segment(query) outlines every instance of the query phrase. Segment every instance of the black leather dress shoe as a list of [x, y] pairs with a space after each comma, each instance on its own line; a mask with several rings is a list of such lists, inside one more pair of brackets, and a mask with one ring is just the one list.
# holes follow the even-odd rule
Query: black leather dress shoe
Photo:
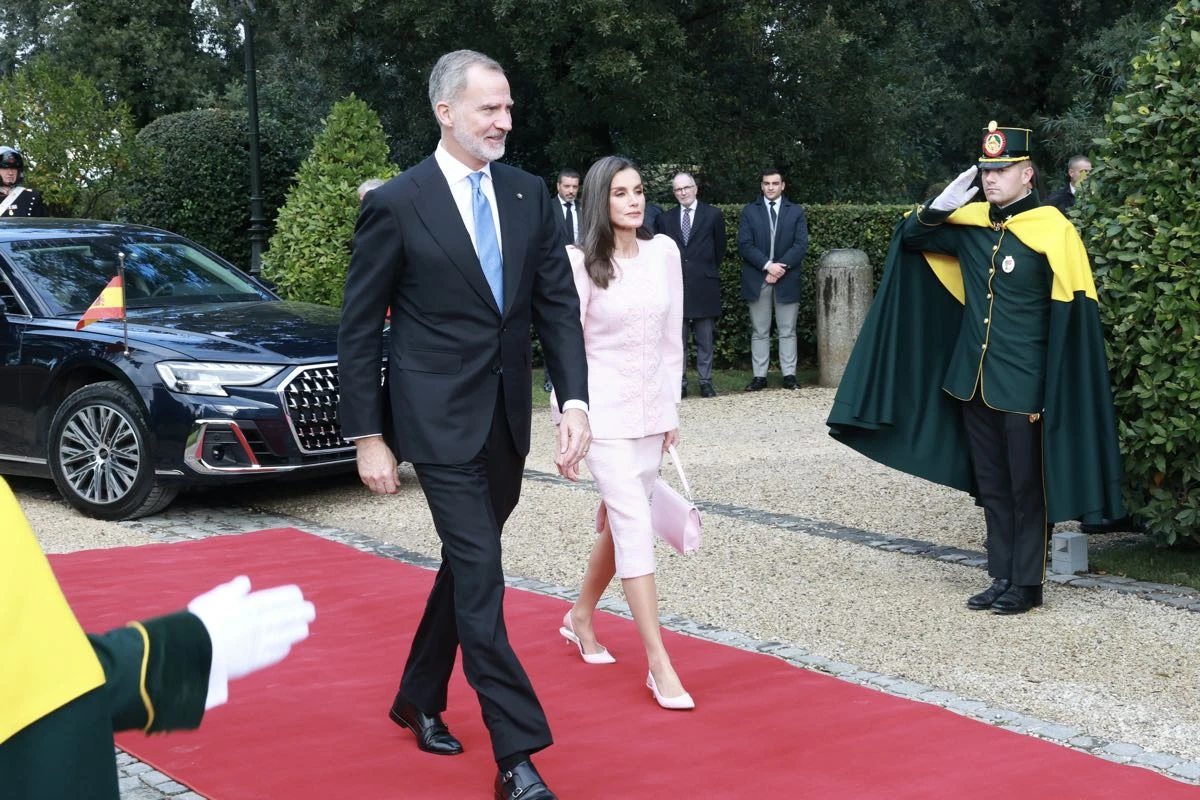
[[1035, 607], [1041, 606], [1043, 602], [1043, 585], [1029, 586], [1023, 586], [1013, 585], [991, 605], [992, 613], [1007, 615], [1023, 613]]
[[681, 386], [681, 398], [686, 398], [688, 395], [688, 385], [685, 381]]
[[499, 772], [495, 782], [495, 800], [557, 800], [557, 796], [546, 786], [530, 760], [520, 762], [510, 770]]
[[700, 382], [700, 393], [702, 398], [709, 398], [717, 396], [715, 390], [710, 382]]
[[797, 389], [797, 381], [795, 375], [787, 375], [783, 377], [782, 388], [789, 390], [793, 390]]
[[439, 714], [426, 714], [398, 694], [388, 715], [398, 725], [412, 731], [416, 737], [418, 748], [426, 752], [441, 755], [455, 755], [463, 752], [463, 746], [449, 731]]
[[753, 377], [750, 383], [745, 387], [745, 391], [750, 392], [763, 390], [767, 385], [767, 379], [764, 377]]
[[968, 608], [974, 610], [984, 610], [992, 607], [993, 603], [1008, 590], [1011, 584], [1010, 580], [997, 578], [993, 582], [990, 587], [979, 593], [968, 598], [967, 603]]

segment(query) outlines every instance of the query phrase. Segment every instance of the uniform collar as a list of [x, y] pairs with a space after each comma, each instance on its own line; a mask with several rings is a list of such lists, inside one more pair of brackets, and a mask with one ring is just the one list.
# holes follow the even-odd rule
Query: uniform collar
[[1030, 194], [1002, 208], [989, 204], [989, 219], [992, 223], [999, 224], [1016, 215], [1037, 207], [1041, 204], [1037, 190], [1032, 190]]

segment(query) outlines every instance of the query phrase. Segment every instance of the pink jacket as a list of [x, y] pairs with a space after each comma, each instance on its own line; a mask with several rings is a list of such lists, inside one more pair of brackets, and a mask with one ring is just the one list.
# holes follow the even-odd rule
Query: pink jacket
[[[661, 233], [649, 241], [639, 240], [640, 253], [633, 259], [616, 259], [618, 273], [606, 289], [597, 288], [584, 268], [582, 251], [572, 245], [567, 247], [579, 296], [588, 368], [589, 418], [592, 435], [599, 439], [638, 438], [678, 428], [684, 360], [682, 335], [683, 287], [680, 253], [675, 242]], [[560, 418], [557, 401], [552, 397], [552, 417], [556, 425]]]

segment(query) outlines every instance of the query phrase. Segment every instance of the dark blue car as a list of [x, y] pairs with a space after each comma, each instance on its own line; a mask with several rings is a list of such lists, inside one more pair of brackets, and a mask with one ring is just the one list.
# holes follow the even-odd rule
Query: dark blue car
[[[340, 437], [337, 418], [338, 378], [336, 358], [337, 308], [283, 300], [234, 266], [182, 237], [146, 227], [77, 220], [14, 220], [0, 222], [0, 454], [0, 473], [52, 478], [65, 499], [82, 512], [103, 519], [128, 519], [153, 513], [167, 506], [182, 487], [305, 473], [353, 470], [355, 450]], [[127, 320], [94, 322], [77, 332], [76, 322], [116, 273], [123, 253]]]

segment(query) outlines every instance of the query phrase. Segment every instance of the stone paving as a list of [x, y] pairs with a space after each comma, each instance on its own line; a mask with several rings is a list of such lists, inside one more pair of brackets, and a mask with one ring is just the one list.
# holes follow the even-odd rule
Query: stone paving
[[[795, 644], [756, 640], [736, 632], [703, 625], [677, 615], [663, 615], [662, 625], [675, 631], [722, 644], [773, 655], [797, 667], [819, 671], [847, 681], [914, 700], [930, 703], [1007, 730], [1044, 739], [1114, 762], [1147, 768], [1186, 783], [1200, 784], [1200, 762], [1143, 749], [1138, 745], [1101, 738], [1082, 730], [1000, 708], [898, 676], [870, 672], [851, 664], [825, 658]], [[246, 510], [169, 510], [162, 515], [126, 523], [160, 542], [175, 542], [277, 527], [295, 527], [367, 552], [423, 567], [436, 568], [439, 561], [359, 533], [309, 523], [283, 515]], [[801, 534], [831, 538], [899, 554], [984, 568], [987, 560], [982, 552], [940, 546], [915, 539], [892, 537], [822, 521], [727, 504], [697, 502], [703, 512], [769, 525]], [[1105, 589], [1188, 610], [1200, 612], [1200, 592], [1177, 586], [1140, 582], [1118, 577], [1050, 574], [1047, 579], [1069, 586]], [[118, 749], [117, 754], [122, 800], [202, 800], [197, 793]], [[512, 587], [573, 601], [575, 590], [510, 575], [506, 582]], [[527, 470], [526, 479], [589, 491], [588, 485], [572, 484], [556, 475]], [[599, 604], [602, 609], [629, 617], [629, 610], [623, 601], [607, 598]]]

